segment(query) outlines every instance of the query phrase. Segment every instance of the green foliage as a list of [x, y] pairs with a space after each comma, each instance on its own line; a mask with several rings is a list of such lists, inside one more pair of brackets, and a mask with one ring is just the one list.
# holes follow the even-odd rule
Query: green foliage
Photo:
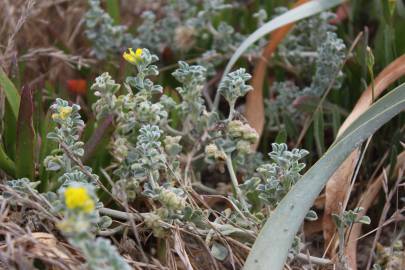
[[96, 270], [100, 269], [117, 270], [128, 270], [132, 268], [122, 259], [117, 249], [108, 239], [98, 238], [94, 241], [79, 242], [78, 244], [83, 252], [87, 260], [87, 265], [89, 269]]
[[206, 81], [206, 70], [204, 67], [196, 65], [192, 66], [188, 65], [186, 62], [180, 61], [179, 64], [179, 68], [171, 74], [184, 86], [175, 88], [182, 97], [182, 103], [178, 105], [183, 117], [185, 117], [190, 114], [192, 119], [196, 119], [202, 114], [205, 109], [204, 103], [204, 99], [202, 97], [202, 92], [204, 85]]
[[7, 100], [10, 105], [13, 114], [15, 118], [16, 119], [17, 119], [19, 110], [20, 100], [20, 95], [18, 91], [11, 80], [9, 79], [7, 75], [3, 70], [4, 69], [0, 68], [0, 84], [1, 88], [5, 91], [5, 93]]
[[[318, 215], [310, 207], [327, 179], [348, 154], [379, 127], [404, 108], [403, 85], [378, 102], [338, 139], [325, 154], [325, 149], [337, 134], [341, 119], [350, 109], [370, 79], [374, 88], [374, 74], [403, 48], [390, 36], [394, 32], [395, 10], [384, 2], [377, 15], [372, 11], [367, 23], [381, 22], [375, 36], [365, 33], [363, 48], [347, 51], [346, 46], [354, 40], [359, 24], [357, 19], [359, 4], [354, 2], [348, 21], [334, 25], [335, 15], [324, 11], [343, 2], [339, 0], [312, 1], [291, 10], [273, 7], [286, 1], [254, 1], [196, 0], [162, 1], [158, 7], [145, 2], [134, 10], [119, 10], [128, 3], [112, 0], [89, 0], [85, 20], [85, 34], [92, 47], [90, 55], [95, 57], [100, 65], [79, 73], [90, 78], [103, 67], [87, 95], [76, 99], [81, 106], [56, 97], [65, 95], [64, 88], [47, 80], [47, 88], [34, 100], [27, 90], [18, 91], [8, 76], [0, 69], [0, 118], [0, 177], [7, 179], [3, 194], [12, 211], [26, 208], [24, 202], [38, 201], [61, 234], [84, 259], [83, 267], [91, 269], [130, 269], [129, 264], [119, 254], [136, 239], [136, 248], [149, 247], [159, 255], [159, 267], [168, 263], [163, 257], [173, 251], [186, 264], [190, 241], [194, 236], [205, 240], [206, 249], [218, 260], [240, 267], [239, 253], [232, 250], [235, 239], [249, 246], [254, 243], [257, 233], [261, 230], [246, 264], [246, 269], [281, 269], [286, 259], [294, 260], [304, 246], [297, 232], [304, 219], [315, 220]], [[245, 71], [252, 70], [267, 43], [267, 34], [289, 23], [296, 23], [268, 62], [274, 81], [265, 79], [263, 90], [267, 122], [261, 137], [244, 118], [244, 98], [252, 89], [248, 82], [252, 76]], [[334, 216], [340, 239], [344, 239], [345, 230], [355, 223], [369, 224], [369, 217], [359, 217], [360, 208]], [[399, 116], [383, 135], [395, 133], [395, 139], [399, 138], [404, 118]], [[310, 165], [318, 155], [326, 154], [305, 175], [303, 159], [310, 153], [300, 147], [318, 153], [305, 159]], [[375, 157], [386, 145], [384, 139], [368, 158], [364, 171], [375, 165]], [[130, 28], [119, 24], [130, 16], [142, 12]], [[123, 241], [119, 251], [109, 239], [96, 236], [113, 234], [112, 240]], [[27, 77], [20, 66], [16, 80]], [[231, 71], [232, 67], [242, 57], [241, 68]], [[45, 113], [49, 100], [55, 99], [49, 113]], [[342, 240], [339, 259], [345, 263]], [[120, 53], [129, 64], [123, 65], [117, 57]], [[16, 63], [23, 65], [24, 59], [17, 55]], [[350, 96], [344, 91], [328, 91], [351, 88]], [[160, 66], [158, 55], [162, 56], [164, 66]], [[256, 152], [254, 147], [260, 138], [261, 143]], [[131, 254], [132, 259], [139, 260], [138, 254]], [[220, 97], [224, 98], [227, 104], [219, 103]], [[390, 150], [392, 157], [396, 157], [396, 151]], [[223, 71], [224, 64], [230, 57], [229, 63]], [[348, 66], [342, 69], [346, 57]]]
[[292, 80], [278, 81], [273, 84], [271, 91], [274, 94], [275, 98], [267, 102], [267, 115], [269, 119], [268, 128], [276, 126], [281, 122], [284, 114], [288, 114], [297, 123], [301, 122], [303, 117], [302, 110], [296, 106], [297, 101], [302, 100], [304, 104], [309, 97], [319, 97], [323, 96], [333, 80], [332, 89], [340, 89], [343, 81], [343, 74], [341, 70], [343, 62], [346, 56], [346, 47], [342, 40], [333, 32], [337, 29], [328, 22], [335, 17], [330, 13], [326, 12], [311, 18], [301, 21], [297, 25], [278, 48], [278, 53], [284, 62], [293, 67], [295, 72], [300, 75], [300, 80], [311, 82], [307, 85], [299, 86]]
[[125, 48], [128, 47], [136, 42], [132, 36], [126, 32], [127, 28], [120, 25], [114, 25], [114, 22], [110, 15], [105, 12], [100, 6], [100, 0], [89, 0], [89, 9], [85, 16], [86, 30], [86, 36], [93, 43], [92, 53], [99, 59], [103, 59], [112, 54], [115, 54], [121, 51]]
[[339, 214], [333, 214], [332, 216], [337, 228], [339, 239], [339, 262], [343, 265], [347, 267], [347, 259], [345, 255], [345, 245], [346, 247], [345, 235], [346, 229], [351, 227], [356, 223], [364, 224], [368, 225], [371, 223], [371, 219], [367, 216], [359, 214], [365, 209], [359, 207], [352, 210], [344, 211], [338, 215]]
[[256, 170], [258, 175], [245, 181], [243, 185], [243, 190], [247, 193], [255, 194], [255, 196], [250, 195], [252, 199], [259, 198], [265, 204], [274, 209], [281, 200], [301, 177], [300, 171], [304, 170], [305, 164], [298, 162], [309, 153], [305, 150], [294, 149], [288, 152], [286, 144], [279, 144], [273, 143], [272, 146], [273, 150], [269, 154], [270, 157], [273, 163], [263, 164]]
[[33, 124], [34, 106], [33, 102], [33, 98], [31, 89], [23, 88], [21, 97], [21, 101], [17, 124], [16, 152], [16, 177], [20, 178], [25, 177], [30, 179], [34, 179], [35, 167], [35, 143], [36, 137]]
[[240, 97], [242, 97], [252, 90], [252, 86], [246, 85], [246, 81], [251, 80], [251, 75], [245, 72], [245, 69], [242, 68], [228, 74], [221, 83], [218, 90], [225, 98], [229, 104], [235, 104], [236, 100]]
[[343, 227], [343, 231], [344, 233], [344, 229], [356, 223], [360, 223], [364, 224], [369, 225], [371, 221], [369, 217], [368, 216], [364, 216], [358, 217], [359, 213], [361, 213], [364, 209], [360, 207], [353, 210], [345, 211], [340, 215], [334, 214], [333, 215], [334, 221], [339, 230], [342, 230]]

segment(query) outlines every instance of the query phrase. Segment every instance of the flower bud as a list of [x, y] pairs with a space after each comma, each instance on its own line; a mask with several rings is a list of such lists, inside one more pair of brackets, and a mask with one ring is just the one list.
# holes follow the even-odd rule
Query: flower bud
[[241, 137], [243, 134], [243, 126], [244, 126], [242, 122], [238, 120], [234, 120], [230, 121], [227, 127], [228, 132], [230, 137], [236, 138]]
[[176, 45], [180, 50], [187, 51], [193, 46], [195, 42], [195, 38], [194, 38], [196, 33], [195, 29], [193, 27], [185, 26], [180, 26], [175, 29], [175, 33], [174, 40]]
[[248, 141], [244, 140], [240, 140], [239, 142], [238, 140], [236, 147], [237, 151], [241, 154], [247, 154], [251, 152], [251, 145]]
[[254, 129], [250, 126], [247, 124], [246, 123], [243, 127], [243, 138], [251, 143], [256, 143], [259, 137], [259, 136], [255, 129]]
[[169, 190], [162, 190], [159, 195], [159, 199], [168, 209], [177, 210], [183, 209], [185, 205], [185, 201], [184, 199], [179, 197], [178, 195], [173, 192]]
[[215, 157], [216, 152], [218, 151], [218, 147], [214, 144], [210, 144], [205, 147], [205, 152], [208, 157]]

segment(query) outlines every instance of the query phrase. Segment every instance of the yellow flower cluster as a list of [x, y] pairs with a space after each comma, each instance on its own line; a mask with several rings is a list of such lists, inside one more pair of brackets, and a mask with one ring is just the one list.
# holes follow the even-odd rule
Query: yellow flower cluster
[[128, 62], [132, 64], [135, 64], [142, 59], [141, 57], [143, 52], [141, 48], [137, 48], [135, 52], [134, 52], [132, 48], [129, 48], [128, 51], [130, 52], [125, 51], [123, 54], [123, 58]]
[[67, 208], [70, 209], [78, 209], [86, 213], [90, 213], [95, 209], [95, 205], [93, 200], [88, 193], [86, 188], [82, 187], [69, 187], [64, 191], [65, 203]]
[[66, 106], [67, 107], [62, 107], [60, 108], [58, 113], [56, 113], [52, 114], [52, 119], [54, 120], [59, 119], [64, 120], [68, 117], [69, 117], [72, 111], [72, 107]]

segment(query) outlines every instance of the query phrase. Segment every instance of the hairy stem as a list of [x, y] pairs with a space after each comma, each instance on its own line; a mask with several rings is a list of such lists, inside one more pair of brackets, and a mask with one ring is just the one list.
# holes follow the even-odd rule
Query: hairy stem
[[229, 155], [227, 153], [226, 155], [226, 163], [230, 176], [234, 191], [236, 197], [237, 197], [241, 204], [243, 209], [245, 212], [249, 212], [248, 207], [248, 205], [239, 187], [238, 181], [232, 164], [232, 161]]

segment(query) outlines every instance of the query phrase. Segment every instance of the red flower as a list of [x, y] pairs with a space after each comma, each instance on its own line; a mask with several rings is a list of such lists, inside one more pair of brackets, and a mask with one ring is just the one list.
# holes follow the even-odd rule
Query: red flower
[[67, 80], [67, 87], [70, 92], [74, 94], [81, 95], [82, 95], [86, 94], [87, 88], [87, 84], [86, 80], [80, 79], [70, 79], [72, 80]]

